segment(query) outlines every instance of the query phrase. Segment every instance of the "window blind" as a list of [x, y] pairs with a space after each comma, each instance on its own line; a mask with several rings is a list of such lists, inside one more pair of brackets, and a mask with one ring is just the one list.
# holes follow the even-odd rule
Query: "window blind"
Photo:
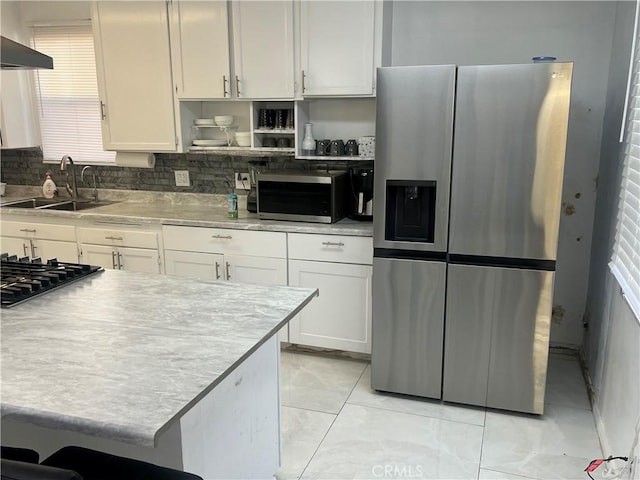
[[630, 305], [636, 316], [640, 321], [640, 39], [636, 37], [626, 124], [624, 154], [625, 155], [620, 194], [615, 245], [610, 265], [612, 271], [620, 285], [624, 296]]
[[43, 155], [45, 160], [60, 160], [63, 155], [70, 155], [76, 163], [84, 163], [115, 162], [115, 152], [103, 151], [102, 144], [100, 103], [98, 93], [95, 58], [91, 25], [54, 26], [32, 26], [32, 47], [52, 57], [54, 61], [54, 70], [35, 70], [37, 100], [43, 145]]

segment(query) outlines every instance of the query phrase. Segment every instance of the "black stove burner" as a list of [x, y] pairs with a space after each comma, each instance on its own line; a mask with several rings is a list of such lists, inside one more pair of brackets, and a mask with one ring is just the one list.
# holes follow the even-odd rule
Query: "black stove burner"
[[48, 260], [45, 265], [40, 258], [31, 259], [27, 257], [20, 258], [6, 254], [0, 254], [1, 263], [0, 272], [1, 279], [0, 288], [0, 304], [3, 308], [11, 306], [40, 294], [65, 285], [103, 270], [101, 267], [82, 264], [60, 262], [55, 259]]

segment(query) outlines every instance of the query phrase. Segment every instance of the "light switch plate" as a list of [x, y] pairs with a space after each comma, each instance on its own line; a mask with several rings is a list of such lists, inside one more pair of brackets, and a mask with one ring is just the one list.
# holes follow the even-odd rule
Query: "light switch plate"
[[190, 186], [189, 172], [188, 170], [184, 170], [182, 171], [174, 171], [175, 177], [176, 186]]

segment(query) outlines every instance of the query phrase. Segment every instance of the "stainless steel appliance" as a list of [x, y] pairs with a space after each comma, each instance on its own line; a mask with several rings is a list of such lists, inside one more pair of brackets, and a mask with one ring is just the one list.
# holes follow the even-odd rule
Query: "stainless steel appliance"
[[249, 178], [250, 185], [250, 189], [247, 195], [247, 210], [253, 213], [257, 213], [257, 194], [256, 190], [257, 186], [257, 174], [265, 169], [267, 164], [266, 160], [248, 160]]
[[27, 257], [20, 258], [4, 253], [1, 255], [0, 274], [1, 278], [0, 293], [0, 304], [2, 308], [11, 307], [16, 305], [33, 297], [64, 286], [68, 284], [102, 271], [101, 267], [75, 263], [59, 262], [55, 259], [48, 260], [44, 265], [39, 257], [32, 260]]
[[349, 193], [348, 197], [349, 205], [348, 217], [360, 221], [371, 221], [373, 218], [373, 189], [374, 169], [371, 167], [353, 167], [348, 170], [349, 180], [348, 189]]
[[347, 207], [347, 171], [320, 171], [284, 170], [257, 173], [257, 202], [258, 218], [263, 219], [287, 220], [298, 221], [328, 223], [336, 222], [346, 215]]
[[53, 62], [52, 58], [28, 47], [0, 35], [0, 63], [2, 69], [53, 69]]
[[550, 321], [572, 69], [572, 63], [483, 66], [426, 66], [381, 68], [378, 73], [374, 234], [372, 384], [375, 389], [511, 410], [541, 414], [543, 409]]

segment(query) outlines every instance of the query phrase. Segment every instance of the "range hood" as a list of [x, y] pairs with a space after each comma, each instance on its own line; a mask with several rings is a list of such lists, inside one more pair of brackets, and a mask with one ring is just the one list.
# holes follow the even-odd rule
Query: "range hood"
[[1, 69], [36, 69], [40, 68], [49, 69], [53, 69], [53, 59], [50, 57], [28, 47], [2, 36], [1, 35], [0, 54]]

